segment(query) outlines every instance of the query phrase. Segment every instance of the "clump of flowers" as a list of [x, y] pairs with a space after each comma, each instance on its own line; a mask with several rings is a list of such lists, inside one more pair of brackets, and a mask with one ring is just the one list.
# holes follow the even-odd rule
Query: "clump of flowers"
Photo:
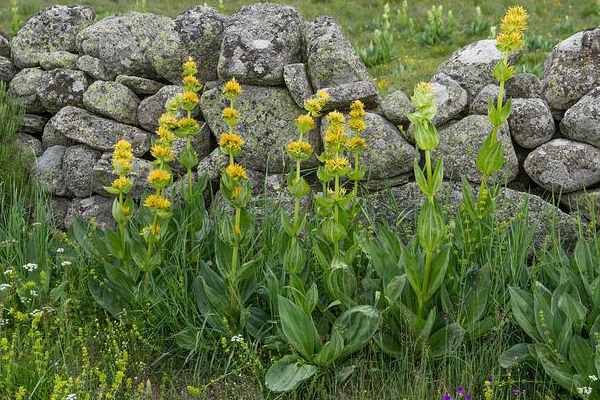
[[219, 146], [222, 153], [229, 156], [229, 164], [222, 173], [221, 177], [220, 188], [226, 200], [235, 211], [234, 216], [232, 220], [223, 219], [220, 229], [221, 239], [232, 248], [232, 257], [230, 265], [231, 271], [228, 282], [229, 294], [232, 309], [235, 310], [239, 308], [238, 280], [237, 273], [240, 246], [246, 243], [250, 237], [250, 230], [243, 227], [249, 226], [250, 218], [245, 209], [251, 198], [251, 190], [248, 180], [247, 172], [241, 164], [235, 163], [235, 156], [240, 155], [244, 141], [238, 134], [234, 133], [234, 128], [238, 122], [238, 113], [235, 107], [235, 102], [242, 92], [242, 88], [234, 78], [225, 84], [223, 92], [229, 101], [229, 106], [222, 111], [222, 118], [229, 128], [228, 132], [220, 136]]
[[123, 249], [125, 245], [125, 227], [127, 222], [131, 219], [134, 209], [134, 205], [132, 200], [129, 196], [133, 182], [129, 175], [132, 169], [132, 162], [133, 156], [131, 143], [124, 140], [120, 140], [115, 144], [113, 154], [111, 161], [114, 173], [119, 176], [109, 186], [104, 188], [107, 192], [118, 196], [114, 201], [112, 209], [112, 213], [113, 217], [119, 226], [120, 238]]
[[490, 200], [486, 188], [488, 177], [501, 169], [503, 165], [504, 158], [502, 142], [497, 139], [498, 129], [507, 121], [512, 109], [512, 103], [510, 99], [504, 104], [504, 90], [506, 82], [514, 76], [515, 72], [514, 66], [509, 64], [509, 56], [523, 48], [524, 41], [522, 36], [527, 27], [528, 14], [522, 6], [516, 6], [509, 8], [500, 25], [501, 30], [496, 37], [496, 46], [503, 54], [503, 58], [495, 67], [493, 71], [494, 77], [499, 83], [499, 90], [497, 102], [495, 106], [490, 98], [488, 105], [488, 116], [493, 127], [492, 131], [486, 139], [479, 152], [476, 165], [483, 177], [479, 192], [477, 206], [480, 215], [489, 209]]
[[198, 92], [202, 89], [202, 85], [196, 77], [198, 73], [198, 67], [196, 62], [190, 56], [187, 61], [183, 65], [183, 76], [182, 83], [184, 92], [180, 95], [176, 95], [166, 106], [169, 111], [171, 116], [176, 116], [179, 109], [185, 110], [186, 114], [178, 120], [170, 121], [169, 128], [174, 130], [173, 132], [175, 136], [186, 140], [186, 144], [179, 157], [179, 163], [187, 169], [187, 192], [190, 199], [192, 195], [192, 168], [197, 165], [199, 160], [197, 153], [192, 146], [192, 138], [200, 132], [203, 127], [192, 117], [192, 113], [199, 104]]
[[365, 140], [359, 135], [365, 130], [366, 126], [364, 119], [365, 116], [364, 105], [360, 100], [355, 100], [350, 107], [350, 119], [348, 126], [353, 133], [352, 137], [350, 137], [347, 143], [347, 149], [353, 154], [354, 160], [354, 170], [348, 173], [349, 179], [354, 182], [353, 193], [354, 202], [353, 200], [352, 220], [355, 219], [359, 182], [364, 178], [365, 172], [364, 168], [359, 167], [359, 154], [365, 149], [366, 145]]

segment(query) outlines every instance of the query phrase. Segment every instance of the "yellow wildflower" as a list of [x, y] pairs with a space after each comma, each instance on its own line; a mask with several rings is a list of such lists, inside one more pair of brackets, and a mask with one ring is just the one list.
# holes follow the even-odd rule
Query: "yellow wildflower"
[[169, 113], [165, 113], [161, 115], [161, 116], [158, 120], [160, 126], [163, 126], [168, 129], [172, 129], [176, 128], [177, 124], [177, 119], [173, 114]]
[[163, 196], [156, 194], [151, 194], [146, 198], [144, 202], [144, 206], [152, 210], [157, 211], [164, 211], [168, 210], [171, 206], [171, 202]]
[[519, 50], [524, 47], [524, 41], [520, 32], [514, 31], [510, 32], [502, 32], [497, 35], [496, 40], [497, 44], [497, 48], [501, 51], [506, 52], [514, 52]]
[[353, 118], [362, 118], [365, 116], [364, 105], [360, 100], [355, 100], [350, 106], [350, 116]]
[[114, 149], [114, 157], [125, 160], [128, 160], [133, 158], [132, 147], [130, 142], [124, 140], [120, 140], [115, 144]]
[[302, 133], [305, 133], [313, 129], [315, 125], [315, 121], [314, 120], [311, 116], [307, 114], [302, 114], [304, 115], [301, 115], [296, 119], [295, 124]]
[[195, 119], [186, 117], [180, 118], [177, 124], [179, 129], [189, 129], [196, 128], [200, 125], [199, 124]]
[[221, 134], [220, 139], [219, 145], [222, 150], [226, 154], [231, 154], [235, 155], [239, 153], [244, 142], [242, 138], [235, 134], [223, 133], [225, 134]]
[[348, 139], [343, 126], [330, 124], [328, 127], [325, 134], [324, 141], [325, 147], [335, 152], [340, 151], [345, 145]]
[[159, 126], [158, 130], [156, 132], [157, 135], [161, 138], [169, 142], [174, 140], [175, 138], [173, 134], [170, 130], [163, 126]]
[[345, 122], [345, 118], [343, 114], [341, 112], [337, 111], [333, 111], [327, 114], [326, 120], [331, 124], [344, 124]]
[[159, 236], [161, 232], [161, 228], [160, 225], [156, 224], [152, 224], [148, 226], [147, 226], [142, 229], [141, 234], [145, 236], [149, 234], [155, 236]]
[[198, 96], [196, 93], [192, 92], [186, 92], [181, 95], [181, 99], [183, 103], [188, 103], [186, 104], [194, 105], [198, 104], [199, 100]]
[[365, 147], [365, 143], [364, 139], [358, 136], [354, 136], [348, 140], [347, 145], [348, 150], [352, 151], [353, 152], [357, 152], [362, 151]]
[[128, 189], [131, 185], [131, 181], [127, 177], [121, 176], [113, 181], [111, 184], [111, 187], [120, 191], [124, 191]]
[[239, 164], [233, 164], [226, 167], [225, 172], [227, 176], [233, 179], [248, 179], [247, 173], [246, 172], [243, 166]]
[[183, 69], [184, 75], [188, 76], [192, 76], [196, 74], [198, 72], [198, 68], [197, 64], [193, 59], [192, 57], [188, 57], [187, 61], [183, 63]]
[[293, 141], [287, 145], [286, 149], [290, 157], [295, 160], [302, 161], [306, 159], [311, 155], [312, 151], [312, 146], [308, 142], [302, 141]]
[[509, 8], [507, 12], [503, 18], [500, 25], [501, 30], [507, 33], [513, 32], [514, 31], [518, 32], [522, 32], [527, 29], [527, 25], [528, 15], [525, 9], [521, 6], [514, 6]]
[[417, 91], [424, 93], [431, 93], [431, 94], [435, 93], [433, 89], [429, 83], [428, 82], [420, 81], [416, 86], [414, 90]]
[[324, 103], [328, 101], [330, 98], [329, 94], [326, 92], [322, 90], [319, 90], [316, 94], [316, 99]]
[[115, 155], [112, 159], [112, 165], [115, 172], [119, 175], [125, 175], [131, 171], [132, 167], [132, 165], [129, 159], [117, 157]]
[[162, 188], [169, 184], [171, 179], [171, 174], [163, 169], [153, 169], [149, 174], [147, 178], [147, 182], [152, 186]]
[[154, 158], [158, 160], [169, 161], [174, 158], [173, 150], [172, 148], [156, 143], [151, 149], [151, 154]]
[[325, 160], [325, 170], [329, 173], [336, 175], [341, 175], [347, 173], [350, 167], [348, 159], [344, 157], [333, 157]]
[[199, 80], [196, 77], [192, 76], [185, 76], [182, 81], [185, 86], [199, 86], [200, 84]]
[[225, 119], [237, 119], [238, 116], [237, 111], [236, 109], [228, 107], [229, 108], [224, 108], [222, 112], [222, 118]]
[[363, 132], [365, 129], [365, 123], [362, 119], [356, 118], [351, 118], [351, 119], [348, 125], [351, 130], [355, 132]]
[[240, 84], [237, 82], [235, 78], [232, 78], [231, 80], [226, 83], [223, 89], [223, 93], [225, 93], [229, 99], [236, 99], [243, 91]]
[[311, 112], [318, 113], [322, 110], [323, 106], [322, 102], [315, 98], [310, 98], [305, 101], [304, 107], [307, 111]]

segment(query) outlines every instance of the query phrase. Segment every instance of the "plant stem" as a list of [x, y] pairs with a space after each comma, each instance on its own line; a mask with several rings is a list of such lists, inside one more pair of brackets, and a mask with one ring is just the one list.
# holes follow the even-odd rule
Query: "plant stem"
[[[338, 198], [339, 200], [339, 191], [340, 187], [339, 180], [339, 176], [340, 175], [336, 174], [335, 179], [335, 187], [334, 196], [336, 199], [336, 201], [334, 205], [334, 220], [337, 227], [339, 216], [339, 207], [337, 201]], [[335, 254], [337, 254], [339, 250], [339, 244], [337, 240], [334, 243], [334, 250]]]
[[425, 256], [425, 266], [424, 277], [423, 281], [420, 295], [418, 300], [419, 306], [418, 313], [419, 317], [423, 318], [423, 312], [425, 304], [425, 297], [427, 293], [429, 285], [429, 282], [431, 274], [431, 264], [433, 253], [432, 251], [428, 250]]
[[[232, 250], [231, 278], [230, 295], [230, 300], [232, 308], [235, 309], [237, 301], [237, 263], [239, 247], [236, 243]], [[237, 236], [240, 229], [241, 209], [238, 207], [235, 214], [235, 233]]]

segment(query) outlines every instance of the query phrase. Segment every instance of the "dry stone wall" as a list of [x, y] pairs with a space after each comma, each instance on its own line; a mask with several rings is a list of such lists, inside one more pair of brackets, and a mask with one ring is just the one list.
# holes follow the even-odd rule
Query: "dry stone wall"
[[[254, 4], [228, 17], [207, 6], [193, 7], [173, 19], [153, 14], [132, 12], [96, 20], [94, 12], [89, 6], [53, 6], [35, 14], [11, 41], [0, 35], [0, 80], [8, 82], [10, 94], [28, 109], [19, 142], [36, 155], [35, 172], [43, 186], [54, 196], [55, 218], [63, 228], [79, 217], [94, 218], [101, 224], [110, 224], [110, 197], [101, 188], [111, 181], [110, 150], [121, 137], [132, 142], [135, 155], [134, 172], [137, 176], [133, 194], [138, 197], [146, 190], [145, 178], [150, 168], [148, 152], [165, 102], [178, 91], [181, 63], [190, 55], [200, 63], [199, 77], [205, 85], [197, 118], [207, 123], [194, 144], [201, 160], [196, 172], [217, 180], [224, 160], [216, 147], [217, 138], [226, 128], [219, 115], [226, 102], [221, 93], [222, 82], [234, 76], [245, 88], [237, 104], [241, 117], [238, 131], [247, 143], [239, 160], [251, 170], [254, 187], [267, 187], [273, 196], [286, 196], [282, 178], [288, 163], [282, 147], [296, 136], [293, 120], [302, 110], [303, 101], [323, 89], [332, 97], [327, 108], [345, 111], [352, 100], [360, 99], [368, 106], [365, 162], [369, 170], [366, 189], [373, 192], [386, 188], [402, 206], [411, 207], [418, 202], [411, 176], [415, 147], [407, 116], [412, 110], [408, 95], [398, 90], [381, 100], [375, 83], [339, 24], [329, 16], [306, 22], [293, 7], [274, 4]], [[524, 190], [540, 193], [547, 191], [563, 192], [563, 206], [583, 207], [584, 216], [593, 214], [586, 201], [600, 198], [600, 107], [600, 28], [573, 35], [556, 46], [547, 59], [542, 81], [532, 74], [519, 74], [506, 86], [507, 96], [513, 99], [513, 114], [500, 132], [506, 158], [504, 168], [494, 179], [506, 180], [510, 188], [500, 192], [507, 214], [526, 200], [535, 208], [536, 221], [546, 221], [538, 213], [559, 212], [563, 234], [569, 237], [572, 217]], [[439, 69], [430, 82], [438, 97], [439, 113], [434, 122], [441, 132], [441, 144], [434, 157], [443, 156], [448, 180], [458, 182], [463, 175], [476, 186], [482, 179], [475, 166], [476, 154], [490, 128], [486, 115], [488, 98], [496, 99], [499, 90], [491, 70], [502, 56], [492, 40], [480, 40], [455, 52]], [[308, 138], [318, 152], [322, 145], [321, 133], [326, 125], [320, 123]], [[386, 201], [381, 192], [369, 195], [376, 209]], [[306, 167], [316, 166], [315, 158], [306, 161]], [[450, 193], [457, 188], [449, 181]]]

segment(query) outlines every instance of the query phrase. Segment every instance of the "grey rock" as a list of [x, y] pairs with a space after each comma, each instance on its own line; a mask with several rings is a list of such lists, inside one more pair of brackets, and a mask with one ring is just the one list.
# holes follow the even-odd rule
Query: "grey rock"
[[84, 145], [77, 145], [66, 148], [62, 166], [65, 179], [65, 184], [70, 192], [76, 197], [80, 198], [92, 195], [92, 170], [97, 161], [101, 156], [101, 152]]
[[294, 100], [299, 107], [304, 107], [304, 102], [308, 99], [313, 96], [313, 92], [308, 75], [307, 74], [305, 64], [301, 63], [297, 63], [293, 64], [284, 65], [283, 76], [285, 84]]
[[150, 149], [150, 140], [149, 133], [138, 128], [120, 123], [107, 119], [99, 117], [85, 110], [70, 106], [61, 109], [46, 125], [51, 125], [57, 135], [61, 135], [80, 143], [85, 144], [100, 151], [112, 151], [116, 143], [120, 140], [125, 140], [131, 142], [133, 154], [140, 157]]
[[543, 93], [551, 108], [559, 110], [567, 110], [588, 92], [600, 85], [600, 69], [598, 65], [600, 61], [600, 29], [593, 29], [577, 33], [556, 45], [546, 60], [544, 66], [544, 74], [542, 82]]
[[156, 73], [145, 53], [163, 30], [163, 28], [171, 23], [171, 18], [145, 13], [132, 12], [108, 17], [97, 22], [80, 32], [77, 36], [77, 44], [82, 53], [102, 60], [106, 70], [114, 74], [132, 75], [150, 78], [156, 77]]
[[62, 146], [54, 146], [45, 150], [42, 156], [38, 157], [33, 168], [33, 174], [36, 178], [41, 188], [53, 195], [60, 196], [66, 196], [70, 194], [66, 186], [62, 165], [66, 147]]
[[[100, 195], [107, 196], [113, 196], [105, 191], [104, 187], [110, 187], [112, 182], [119, 177], [114, 173], [112, 163], [111, 165], [112, 153], [104, 153], [100, 159], [98, 159], [92, 169], [92, 187], [94, 192]], [[150, 192], [150, 187], [147, 182], [148, 175], [154, 168], [150, 161], [138, 158], [131, 159], [132, 169], [129, 176], [133, 182], [130, 194], [133, 198], [140, 198], [142, 194]]]
[[70, 205], [65, 216], [64, 224], [67, 229], [77, 220], [87, 221], [101, 228], [113, 229], [117, 226], [112, 216], [112, 207], [113, 199], [96, 195], [86, 198], [73, 200]]
[[0, 56], [8, 58], [12, 57], [11, 56], [11, 46], [9, 38], [6, 36], [1, 32], [0, 33]]
[[494, 104], [498, 104], [497, 103], [499, 92], [499, 86], [496, 84], [489, 84], [484, 86], [477, 95], [471, 103], [470, 110], [470, 114], [488, 115], [488, 105], [490, 98]]
[[208, 156], [200, 160], [197, 170], [198, 171], [198, 175], [202, 175], [206, 174], [210, 181], [215, 181], [219, 180], [222, 171], [228, 164], [229, 160], [228, 156], [222, 153], [219, 148], [213, 150]]
[[396, 90], [385, 97], [381, 103], [381, 110], [387, 119], [396, 125], [408, 126], [409, 123], [408, 116], [414, 109], [408, 96], [401, 90]]
[[590, 145], [564, 139], [554, 139], [531, 152], [524, 163], [524, 169], [534, 182], [546, 189], [559, 193], [566, 193], [578, 191], [594, 184], [600, 182], [600, 150]]
[[[163, 87], [154, 95], [148, 97], [141, 101], [138, 108], [137, 115], [140, 124], [146, 131], [154, 131], [159, 127], [158, 120], [162, 114], [166, 112], [165, 103], [172, 99], [175, 95], [183, 93], [183, 90], [180, 86], [169, 85]], [[198, 106], [192, 113], [192, 117], [198, 118], [200, 114], [200, 109]], [[181, 110], [181, 115], [187, 114], [187, 112]]]
[[226, 80], [234, 77], [242, 83], [260, 85], [280, 85], [284, 84], [283, 69], [285, 65], [301, 62], [303, 51], [303, 37], [304, 21], [300, 15], [293, 7], [284, 5], [260, 3], [244, 7], [232, 16], [224, 33], [218, 65], [218, 73], [220, 78]]
[[124, 85], [116, 82], [96, 81], [89, 86], [83, 96], [83, 103], [88, 110], [100, 115], [104, 116], [129, 125], [138, 125], [137, 111], [140, 101], [136, 94]]
[[47, 122], [48, 122], [48, 118], [43, 116], [31, 114], [25, 114], [22, 126], [21, 127], [21, 132], [25, 133], [36, 134], [42, 133]]
[[66, 228], [64, 224], [66, 215], [69, 207], [70, 207], [72, 200], [68, 198], [60, 197], [53, 196], [50, 200], [50, 206], [51, 212], [52, 222], [55, 228], [61, 230], [65, 230]]
[[564, 194], [560, 199], [561, 204], [570, 208], [572, 212], [579, 211], [588, 221], [597, 221], [600, 216], [600, 189], [593, 189], [589, 190], [585, 190]]
[[17, 68], [13, 64], [10, 59], [2, 56], [0, 56], [0, 82], [4, 82], [5, 84], [9, 84], [18, 72]]
[[[267, 170], [271, 173], [279, 173], [283, 171], [283, 164], [288, 161], [284, 149], [287, 144], [297, 138], [298, 133], [293, 121], [296, 116], [306, 112], [296, 104], [286, 88], [278, 87], [265, 87], [245, 85], [242, 93], [235, 104], [239, 117], [239, 122], [235, 129], [245, 142], [241, 153], [236, 159], [248, 168], [263, 172]], [[205, 92], [202, 96], [200, 104], [205, 118], [217, 140], [222, 133], [228, 132], [228, 128], [221, 118], [222, 109], [228, 106], [229, 102], [222, 93], [221, 87]], [[320, 147], [320, 137], [318, 123], [315, 129], [309, 133], [306, 139], [318, 154]], [[317, 159], [313, 157], [305, 162], [306, 167], [317, 166]]]
[[378, 89], [372, 81], [359, 81], [345, 84], [341, 84], [332, 87], [320, 88], [329, 95], [329, 99], [323, 108], [324, 111], [339, 109], [337, 110], [347, 109], [353, 101], [358, 100], [362, 101], [367, 109], [376, 109], [380, 102]]
[[462, 88], [458, 82], [442, 72], [433, 77], [430, 83], [430, 85], [435, 92], [438, 106], [438, 112], [432, 121], [434, 125], [439, 126], [461, 115], [468, 105], [468, 96], [466, 91]]
[[[493, 69], [497, 63], [503, 59], [503, 53], [496, 48], [496, 41], [492, 39], [487, 39], [474, 42], [454, 52], [450, 58], [439, 66], [438, 73], [444, 73], [457, 81], [467, 92], [469, 101], [473, 99], [485, 85], [496, 82], [493, 76]], [[513, 55], [508, 62], [512, 63], [516, 60], [517, 55]]]
[[596, 147], [600, 147], [600, 87], [599, 86], [583, 97], [566, 112], [560, 124], [560, 131], [566, 138], [581, 142], [588, 143]]
[[[535, 195], [517, 191], [507, 188], [500, 188], [496, 199], [498, 224], [509, 223], [524, 218], [527, 226], [534, 231], [534, 244], [536, 248], [545, 248], [552, 244], [557, 231], [566, 247], [571, 247], [577, 239], [575, 218]], [[369, 195], [364, 203], [374, 215], [391, 223], [396, 223], [400, 214], [403, 219], [401, 223], [408, 231], [413, 230], [417, 212], [426, 199], [416, 183], [412, 182], [403, 186], [393, 188]], [[446, 210], [448, 219], [455, 219], [463, 199], [461, 183], [453, 182], [444, 182], [437, 198]], [[478, 186], [472, 186], [474, 193], [478, 193]]]
[[220, 14], [215, 8], [204, 6], [195, 6], [181, 14], [164, 26], [146, 52], [146, 56], [159, 75], [174, 84], [179, 84], [182, 76], [182, 65], [190, 56], [198, 62], [198, 73], [197, 78], [204, 82], [217, 79], [217, 66], [227, 17]]
[[511, 79], [507, 81], [505, 87], [506, 91], [506, 95], [510, 98], [543, 98], [542, 91], [542, 85], [540, 79], [536, 76], [530, 73], [518, 73]]
[[36, 86], [35, 91], [45, 110], [51, 113], [56, 113], [65, 106], [70, 106], [83, 107], [83, 95], [87, 89], [89, 84], [88, 79], [82, 71], [66, 69], [56, 69], [44, 72]]
[[518, 98], [512, 100], [512, 111], [508, 119], [511, 134], [516, 143], [525, 148], [532, 149], [537, 147], [551, 140], [555, 132], [555, 125], [553, 117], [549, 108], [543, 99], [535, 98]]
[[65, 51], [73, 53], [78, 53], [75, 41], [76, 35], [83, 29], [91, 25], [95, 18], [95, 14], [90, 6], [62, 6], [58, 5], [39, 11], [29, 19], [12, 40], [12, 56], [16, 66], [21, 69], [38, 66], [42, 55], [58, 51]]
[[354, 82], [371, 81], [369, 72], [340, 26], [332, 17], [318, 17], [306, 27], [306, 44], [307, 70], [313, 86], [315, 90]]
[[139, 95], [152, 95], [157, 93], [161, 88], [165, 86], [163, 83], [155, 81], [150, 79], [133, 76], [123, 75], [118, 75], [116, 78], [116, 82], [120, 83], [130, 89], [135, 93]]
[[45, 111], [41, 103], [35, 90], [37, 82], [40, 80], [44, 72], [41, 68], [26, 68], [17, 73], [10, 83], [8, 93], [9, 95], [23, 105], [29, 113], [42, 113]]
[[103, 61], [97, 58], [88, 55], [84, 55], [79, 57], [76, 63], [78, 69], [85, 72], [93, 78], [97, 80], [112, 81], [115, 77], [117, 75], [115, 71], [110, 69], [106, 67]]
[[[366, 149], [359, 155], [362, 159], [361, 164], [367, 171], [365, 178], [365, 182], [388, 179], [392, 179], [404, 175], [412, 171], [414, 163], [415, 149], [403, 137], [400, 131], [390, 122], [380, 115], [366, 111], [364, 119], [366, 125], [365, 130], [361, 135], [364, 139], [366, 143]], [[324, 137], [328, 126], [327, 120], [323, 120], [321, 130], [321, 136]]]
[[42, 138], [42, 142], [44, 149], [55, 146], [71, 146], [77, 143], [68, 138], [63, 134], [61, 130], [57, 130], [55, 127], [55, 121], [52, 117], [46, 124], [43, 131]]
[[43, 153], [43, 149], [42, 144], [39, 140], [32, 136], [25, 133], [21, 133], [16, 137], [17, 146], [24, 151], [29, 153], [36, 157], [40, 157]]
[[70, 52], [64, 51], [58, 51], [56, 52], [46, 53], [40, 54], [39, 61], [40, 66], [45, 70], [50, 70], [58, 68], [65, 69], [77, 69], [77, 62], [79, 55]]
[[[445, 178], [456, 181], [460, 181], [462, 176], [466, 177], [470, 182], [480, 183], [483, 178], [481, 173], [477, 170], [476, 163], [477, 156], [483, 143], [492, 130], [492, 126], [487, 117], [478, 115], [470, 115], [459, 121], [447, 125], [439, 129], [440, 144], [433, 154], [433, 159], [437, 160], [442, 154], [444, 166]], [[497, 138], [502, 141], [504, 150], [504, 167], [492, 177], [493, 180], [502, 182], [505, 178], [507, 182], [514, 180], [518, 173], [519, 167], [517, 157], [510, 136], [508, 127], [505, 123], [500, 129]]]

